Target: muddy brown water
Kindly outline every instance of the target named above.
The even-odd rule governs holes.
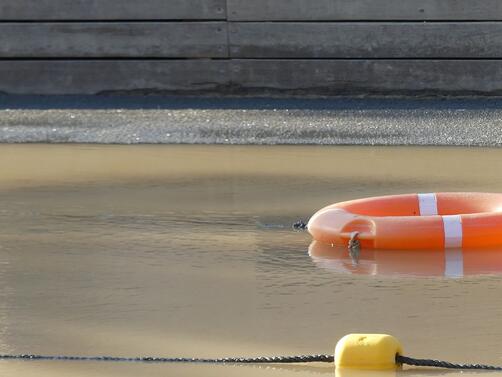
[[[442,257],[432,256],[434,267],[430,271],[413,258],[404,258],[405,268],[382,267],[380,257],[365,255],[359,267],[351,264],[345,253],[337,261],[331,256],[309,256],[310,235],[290,230],[293,222],[332,202],[360,197],[408,192],[463,191],[502,191],[502,149],[384,147],[297,147],[1,145],[0,156],[0,353],[140,356],[145,355],[215,357],[331,353],[338,338],[350,332],[387,332],[403,341],[406,356],[439,358],[452,361],[502,364],[502,276],[497,266],[454,276],[446,275]],[[236,366],[0,361],[0,373],[4,376],[288,376],[336,375],[332,366]],[[461,375],[456,372],[407,369],[398,376]],[[371,373],[337,373],[341,376],[367,376]],[[394,372],[374,375],[393,376]]]

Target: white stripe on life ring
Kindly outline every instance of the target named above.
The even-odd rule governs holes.
[[[436,215],[438,214],[436,193],[423,193],[418,195],[419,207],[421,217],[422,216],[431,216]]]
[[[463,265],[463,253],[461,249],[455,248],[453,249],[448,249],[444,251],[445,255],[445,269],[444,273],[445,277],[456,278],[463,277],[464,270]]]
[[[461,215],[448,215],[442,216],[444,231],[444,248],[458,248],[462,247],[462,240],[463,236]]]

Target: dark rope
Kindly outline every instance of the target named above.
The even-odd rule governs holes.
[[[164,357],[127,357],[105,356],[75,356],[53,355],[19,354],[17,355],[0,354],[0,360],[20,360],[35,361],[40,360],[47,361],[84,361],[107,362],[128,362],[151,363],[195,363],[218,364],[271,364],[306,363],[319,362],[330,363],[334,362],[334,356],[321,354],[315,355],[282,356],[260,357],[247,358],[243,357],[213,358],[190,358],[178,357],[174,358]],[[488,370],[493,370],[502,371],[502,366],[494,366],[479,364],[458,364],[432,359],[419,359],[396,355],[396,364],[403,364],[424,367],[433,367],[453,369]]]
[[[220,364],[228,363],[241,364],[288,363],[334,362],[334,356],[330,355],[309,355],[287,356],[258,357],[250,358],[239,357],[217,358],[189,358],[179,357],[175,358],[163,357],[126,357],[104,356],[89,356],[39,355],[32,354],[4,355],[0,355],[0,359],[9,360],[15,359],[18,360],[33,360],[76,361],[118,362],[134,362],[157,363],[197,363]]]
[[[461,369],[494,370],[502,370],[502,366],[494,366],[479,364],[457,364],[444,361],[437,360],[431,359],[417,359],[403,356],[399,355],[396,355],[396,364],[405,364],[415,366],[422,366],[443,368],[454,369]]]
[[[307,223],[301,220],[299,220],[292,225],[293,229],[298,230],[307,230]]]

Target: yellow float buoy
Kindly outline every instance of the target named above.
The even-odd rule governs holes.
[[[402,355],[403,351],[402,345],[395,337],[385,334],[349,334],[340,339],[337,344],[335,350],[335,364],[336,368],[346,368],[372,370],[386,370],[395,369],[399,366],[396,362],[396,355]]]

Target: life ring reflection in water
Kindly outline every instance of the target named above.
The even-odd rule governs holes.
[[[494,274],[502,274],[502,249],[462,249],[430,250],[408,250],[404,252],[397,250],[387,250],[361,249],[357,261],[352,259],[345,247],[331,245],[318,241],[313,241],[309,247],[309,256],[318,267],[339,273],[370,275],[405,276],[441,276],[455,278],[472,275]]]

